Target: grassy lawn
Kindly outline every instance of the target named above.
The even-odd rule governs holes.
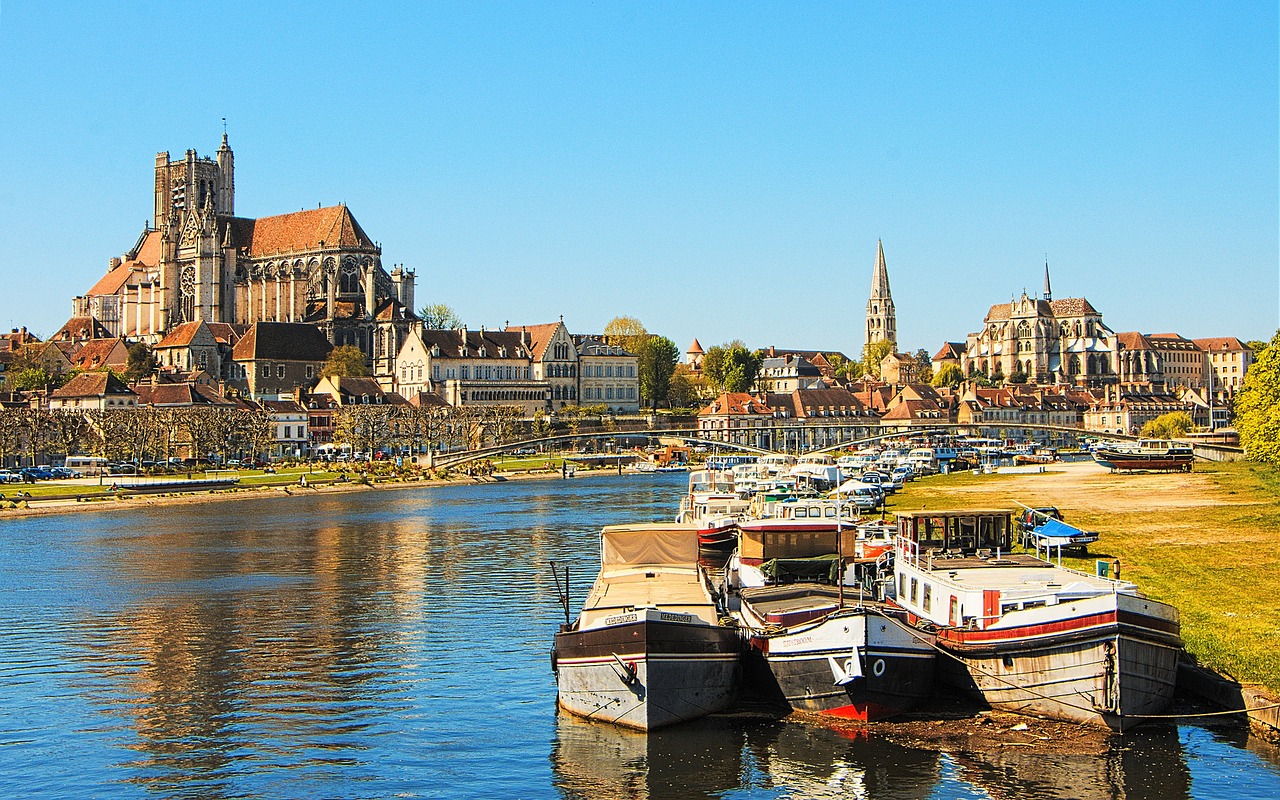
[[[1187,648],[1203,663],[1241,680],[1280,690],[1280,512],[1280,470],[1239,461],[1224,464],[1198,463],[1194,474],[1111,474],[1097,471],[1066,478],[1059,474],[1030,475],[940,476],[912,484],[896,506],[898,510],[957,507],[1015,507],[1014,502],[1059,506],[1070,523],[1101,533],[1087,558],[1064,558],[1064,565],[1092,572],[1095,558],[1120,559],[1123,578],[1135,582],[1143,593],[1176,606],[1181,611],[1182,633]]]

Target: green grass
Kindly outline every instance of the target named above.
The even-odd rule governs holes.
[[[1280,690],[1280,484],[1280,471],[1262,464],[1241,463],[1197,464],[1195,476],[1160,475],[1149,494],[1110,502],[1107,495],[1124,496],[1129,476],[1108,476],[1106,484],[1076,493],[1059,488],[1048,497],[1037,497],[1037,476],[942,476],[914,484],[897,507],[1014,507],[1011,500],[1059,505],[1070,523],[1101,533],[1087,558],[1064,558],[1064,565],[1091,572],[1097,558],[1120,559],[1123,578],[1134,581],[1145,594],[1176,606],[1181,612],[1182,633],[1187,649],[1203,663],[1240,680]]]

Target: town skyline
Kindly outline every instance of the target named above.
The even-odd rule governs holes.
[[[159,95],[178,93],[193,76],[183,68],[142,81],[148,66],[127,60],[101,75],[90,44],[193,21],[179,12],[90,9],[68,22],[49,10],[5,5],[0,28],[10,76],[3,101],[31,123],[1,132],[8,174],[0,236],[3,324],[49,335],[71,316],[71,305],[136,239],[151,215],[150,170],[156,151],[214,153],[225,117],[238,162],[237,214],[267,216],[343,202],[382,246],[385,262],[417,271],[417,303],[446,302],[472,327],[551,322],[563,314],[585,332],[628,314],[683,347],[742,339],[751,347],[810,347],[859,353],[877,240],[884,241],[902,348],[931,350],[977,329],[990,305],[1037,292],[1047,255],[1056,296],[1089,298],[1116,331],[1269,339],[1278,318],[1275,8],[1095,10],[1098,22],[1085,24],[1082,11],[1010,10],[995,23],[960,10],[934,9],[927,19],[868,11],[591,11],[483,19],[450,9],[304,21],[296,36],[334,43],[349,28],[371,63],[340,53],[326,69],[336,96],[361,90],[376,107],[358,114],[304,108],[294,50],[263,52],[254,42],[280,11],[265,11],[233,36],[218,59],[219,84],[174,104],[129,105],[140,84]],[[56,21],[70,47],[44,60],[27,58]],[[387,101],[416,85],[424,107]],[[869,48],[851,55],[840,48],[850,40]],[[29,241],[48,243],[31,264]],[[1028,31],[1052,36],[1031,44]]]

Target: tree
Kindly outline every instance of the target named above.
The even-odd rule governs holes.
[[[714,346],[704,354],[703,365],[703,373],[712,391],[741,392],[749,391],[758,376],[764,357],[761,351],[749,351],[744,343],[738,339],[726,344]]]
[[[362,377],[371,375],[364,352],[354,345],[341,345],[331,351],[320,373],[322,377],[334,376],[339,377]]]
[[[1189,431],[1193,424],[1193,420],[1187,412],[1180,411],[1163,414],[1145,423],[1139,434],[1144,437],[1164,439],[1182,438]]]
[[[1028,376],[1022,369],[1021,365],[1017,365],[1008,378],[1008,383],[1013,384],[1025,384],[1028,380]]]
[[[669,405],[673,408],[687,408],[693,406],[697,401],[699,394],[698,379],[687,364],[678,363],[671,377],[667,397]]]
[[[391,434],[390,422],[395,406],[380,404],[361,404],[345,406],[339,410],[336,416],[335,437],[337,441],[351,445],[354,450],[369,455],[389,443]]]
[[[142,342],[137,342],[127,348],[128,355],[125,369],[122,376],[127,382],[138,382],[148,377],[157,368],[158,364],[151,350]]]
[[[638,376],[641,402],[648,402],[651,408],[656,408],[660,400],[666,400],[670,389],[670,383],[679,355],[677,346],[668,338],[652,334],[643,342],[638,353]]]
[[[916,380],[922,383],[930,383],[933,377],[932,360],[927,349],[919,348],[914,355],[914,359],[917,363]]]
[[[614,318],[604,327],[603,334],[605,342],[612,346],[618,346],[633,354],[637,354],[649,335],[645,327],[637,318],[626,316],[619,316]]]
[[[424,329],[431,330],[438,330],[457,329],[463,327],[464,323],[456,312],[448,305],[440,303],[426,305],[419,309],[418,313],[422,320]]]
[[[867,344],[864,348],[862,361],[863,373],[873,375],[877,377],[881,376],[881,362],[894,348],[894,343],[886,340]]]
[[[962,383],[964,379],[963,372],[960,367],[952,363],[945,363],[939,369],[932,379],[931,384],[936,387],[947,386],[955,387]]]
[[[1280,329],[1266,348],[1260,352],[1246,374],[1242,387],[1235,397],[1235,425],[1247,457],[1252,460],[1280,464]]]

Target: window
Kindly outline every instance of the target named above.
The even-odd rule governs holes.
[[[613,377],[613,366],[608,364],[605,368],[605,377]]]
[[[285,365],[281,364],[277,366],[277,378],[281,379],[285,378]]]
[[[270,378],[270,365],[265,363],[262,367],[262,378]]]
[[[925,584],[923,590],[923,609],[926,613],[931,611],[931,584]]]
[[[470,376],[470,370],[468,366],[461,366],[460,369],[460,378],[463,380],[468,380]]]
[[[917,579],[913,577],[910,582],[910,600],[913,604],[917,602],[919,584]]]
[[[307,365],[306,367],[305,374],[307,379],[313,378],[315,369],[314,365]]]
[[[292,426],[286,424],[283,428],[283,439],[287,440],[292,438]]]

